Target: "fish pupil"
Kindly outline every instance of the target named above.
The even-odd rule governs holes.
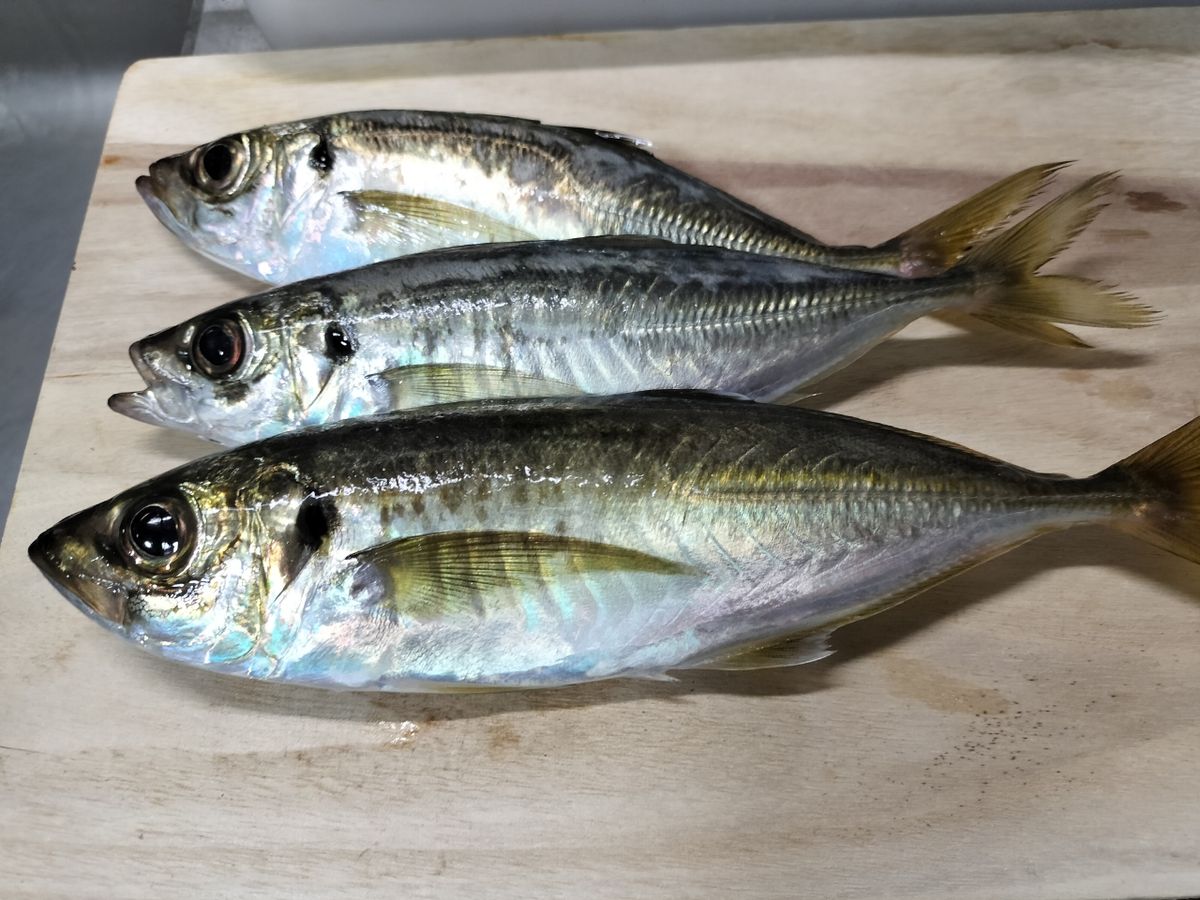
[[[201,369],[209,375],[222,375],[231,372],[239,365],[243,352],[243,340],[240,328],[234,323],[226,321],[219,321],[208,325],[197,334],[192,345],[192,352]]]
[[[334,159],[332,151],[326,138],[322,136],[317,144],[313,147],[309,157],[309,165],[314,169],[324,174],[330,171],[333,165]]]
[[[342,360],[351,356],[355,350],[352,340],[344,327],[336,323],[328,325],[325,334],[325,348],[328,357],[335,360]]]
[[[144,556],[155,558],[164,558],[172,556],[178,552],[181,543],[178,523],[173,514],[162,506],[152,504],[142,508],[130,519],[129,532],[133,546]]]
[[[232,169],[233,161],[233,155],[230,149],[224,144],[215,144],[204,153],[202,160],[202,165],[208,178],[215,182],[221,182],[227,177]]]

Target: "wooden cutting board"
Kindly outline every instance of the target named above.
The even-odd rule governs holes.
[[[490,111],[646,135],[663,157],[830,241],[875,243],[1013,170],[1038,162],[1077,158],[1060,185],[1109,168],[1125,172],[1110,207],[1061,262],[1062,269],[1119,283],[1167,314],[1160,328],[1088,334],[1098,349],[1073,352],[921,322],[824,385],[819,404],[941,436],[1030,467],[1084,475],[1107,465],[1200,412],[1200,11],[1155,11],[757,27],[435,44],[145,61],[128,71],[117,102],[0,556],[0,883],[5,897],[608,897],[659,896],[1043,898],[1150,897],[1200,894],[1200,568],[1099,528],[1044,538],[836,636],[833,658],[791,671],[684,675],[677,684],[608,683],[550,692],[461,697],[342,695],[241,682],[169,665],[107,635],[62,601],[26,559],[26,544],[55,520],[209,448],[108,412],[105,397],[140,384],[124,353],[131,340],[254,288],[181,247],[140,204],[132,182],[151,160],[246,126],[352,108],[405,107]]]

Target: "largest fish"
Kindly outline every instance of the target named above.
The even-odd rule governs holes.
[[[415,111],[369,111],[339,114],[251,129],[155,162],[137,181],[138,191],[163,224],[195,250],[250,277],[272,283],[290,282],[438,247],[485,242],[572,238],[604,234],[634,234],[797,258],[813,262],[914,276],[933,274],[953,265],[978,238],[1021,208],[1061,164],[1035,166],[1010,177],[877,247],[837,247],[828,245],[655,158],[636,140],[613,133],[497,116]]]
[[[824,656],[830,630],[886,608],[972,565],[1045,532],[1088,523],[1109,523],[1200,562],[1200,418],[1089,479],[1039,474],[911,433],[828,413],[701,396],[669,394],[460,404],[366,419],[284,435],[185,465],[59,523],[30,546],[33,561],[85,612],[145,648],[175,660],[242,676],[347,689],[420,690],[545,687],[622,676],[654,677],[692,667],[747,668],[793,664]]]

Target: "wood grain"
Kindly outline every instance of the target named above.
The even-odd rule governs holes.
[[[58,518],[206,450],[205,445],[110,414],[105,397],[138,384],[124,351],[131,340],[253,288],[185,250],[142,208],[131,182],[152,159],[245,126],[356,107],[450,108],[515,114],[648,136],[660,155],[829,240],[877,242],[1005,174],[1036,162],[1077,158],[1062,185],[1114,167],[1125,174],[1110,207],[1061,263],[1062,269],[1117,282],[1168,314],[1158,329],[1088,334],[1099,347],[1087,353],[1035,346],[997,334],[921,322],[823,386],[821,404],[955,440],[1024,465],[1081,475],[1098,469],[1200,413],[1200,61],[1197,11],[1154,11],[720,29],[143,61],[128,72],[118,98],[0,556],[4,642],[0,675],[0,894],[17,897],[602,897],[1150,897],[1200,894],[1200,569],[1116,534],[1087,529],[1034,542],[888,613],[839,632],[831,659],[787,672],[688,675],[675,685],[617,682],[544,693],[462,697],[339,695],[250,684],[170,666],[102,633],[60,599],[25,559],[27,542]]]

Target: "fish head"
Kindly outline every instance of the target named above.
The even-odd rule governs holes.
[[[298,284],[228,304],[135,342],[130,348],[130,357],[146,385],[144,390],[112,395],[109,408],[140,421],[184,431],[226,446],[234,446],[335,417],[330,410],[338,401],[349,346],[348,327],[331,324],[330,299],[323,293]]]
[[[279,284],[302,276],[293,269],[294,257],[306,244],[320,240],[329,211],[322,216],[329,180],[319,168],[305,163],[323,138],[303,122],[238,133],[156,161],[150,166],[149,173],[136,178],[136,189],[160,222],[192,249],[217,262],[258,280]]]
[[[314,548],[311,513],[293,472],[266,471],[245,457],[230,461],[218,455],[150,481],[67,518],[41,534],[28,549],[33,563],[76,608],[98,623],[153,652],[178,661],[245,673],[256,650],[269,636],[266,624],[268,604],[303,568]],[[309,525],[309,530],[297,538],[296,521]]]

